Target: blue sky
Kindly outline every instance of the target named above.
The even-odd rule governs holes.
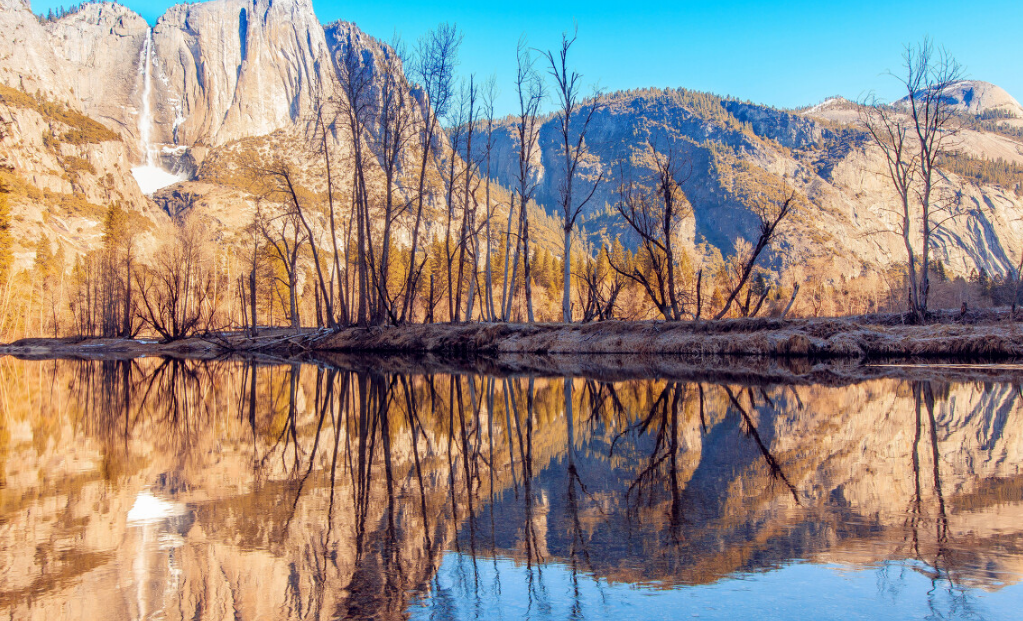
[[[782,107],[809,105],[835,94],[855,99],[871,90],[886,98],[898,97],[897,83],[885,71],[899,72],[903,46],[928,36],[948,49],[964,66],[968,77],[994,82],[1018,99],[1023,99],[1023,0],[957,1],[862,0],[858,2],[810,1],[653,2],[590,0],[445,1],[375,0],[348,2],[312,0],[318,17],[324,23],[338,19],[350,20],[375,37],[389,41],[396,32],[410,45],[424,32],[444,21],[456,23],[464,34],[459,66],[463,75],[496,76],[500,92],[499,113],[511,113],[515,105],[514,91],[515,51],[518,38],[525,33],[531,46],[548,50],[559,45],[561,33],[579,23],[579,39],[573,50],[574,63],[587,85],[599,84],[606,91],[650,86],[691,88]],[[125,4],[153,23],[171,2],[165,0],[125,0]],[[33,10],[40,13],[69,1],[33,0]]]

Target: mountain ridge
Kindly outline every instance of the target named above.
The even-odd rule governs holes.
[[[309,0],[221,0],[172,6],[151,28],[136,12],[114,3],[90,4],[73,13],[42,25],[21,0],[0,0],[0,26],[14,35],[0,45],[0,82],[28,92],[38,92],[67,103],[115,130],[122,138],[120,162],[145,162],[147,150],[156,153],[157,165],[203,181],[184,190],[209,193],[207,207],[217,214],[239,209],[235,192],[220,192],[202,170],[208,154],[254,138],[273,145],[276,134],[290,135],[297,145],[318,102],[325,100],[341,47],[352,44],[376,59],[389,48],[346,21],[320,24]],[[880,159],[860,130],[852,102],[834,99],[799,110],[785,110],[683,89],[650,88],[606,94],[588,142],[592,152],[581,168],[582,180],[603,179],[585,216],[593,245],[625,231],[612,212],[616,163],[633,161],[637,175],[649,174],[648,144],[677,149],[694,167],[686,190],[696,211],[681,232],[691,249],[705,241],[727,256],[740,241],[755,238],[756,219],[735,185],[740,168],[749,179],[792,185],[810,206],[785,229],[769,263],[794,279],[809,263],[831,261],[831,273],[854,274],[891,267],[905,252],[891,222],[892,193],[883,179]],[[1023,248],[1023,232],[1017,224],[1023,190],[950,173],[943,187],[957,199],[964,214],[936,238],[937,258],[955,275],[1012,273]],[[990,128],[1013,127],[1014,120],[997,118],[964,131],[963,162],[997,160],[1023,166],[1023,140]],[[555,213],[558,161],[552,114],[545,116],[537,156],[538,204]],[[995,85],[969,80],[952,93],[968,111],[1011,110],[1017,101]],[[515,142],[509,118],[496,121],[493,175],[505,188],[512,186]],[[153,208],[128,178],[116,180],[116,194],[146,210]],[[34,186],[71,189],[66,182],[40,168],[32,173]],[[143,132],[143,94],[147,70],[152,83],[151,127]],[[89,159],[88,148],[82,147],[66,156]],[[104,195],[97,190],[88,195],[97,202]],[[30,200],[19,208],[40,210]],[[147,60],[146,41],[151,40],[152,56]]]

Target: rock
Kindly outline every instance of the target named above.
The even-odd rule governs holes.
[[[694,209],[694,217],[685,219],[680,234],[689,248],[705,240],[727,257],[739,239],[756,241],[759,221],[728,179],[743,167],[782,187],[792,187],[807,199],[808,206],[781,227],[779,239],[765,263],[783,271],[800,270],[814,262],[827,263],[830,277],[859,275],[863,270],[879,271],[905,259],[905,250],[892,218],[898,200],[885,177],[883,157],[858,126],[854,103],[836,98],[796,113],[679,89],[645,89],[609,94],[593,120],[587,140],[591,155],[581,167],[579,192],[589,191],[589,183],[602,179],[584,213],[594,245],[603,241],[597,235],[623,233],[623,242],[634,247],[637,242],[613,211],[620,174],[616,162],[630,161],[630,174],[641,181],[652,174],[648,142],[653,142],[662,154],[671,148],[684,161],[689,180],[683,188]],[[1011,222],[1023,205],[1023,195],[1012,188],[977,183],[953,176],[939,185],[942,196],[956,196],[961,215],[945,222],[932,240],[937,256],[951,276],[967,277],[982,270],[999,276],[1014,272],[1023,244],[1023,233]],[[541,126],[536,166],[536,202],[557,217],[562,165],[555,116]],[[961,147],[975,158],[1002,159],[1023,166],[1023,142],[998,134],[971,130],[964,132]],[[495,130],[492,169],[498,182],[513,188],[517,182],[518,166],[514,119],[504,119]],[[970,82],[972,110],[1007,109],[1019,105],[1000,89],[987,83]]]
[[[949,85],[943,92],[945,98],[958,112],[979,115],[987,112],[998,111],[1016,117],[1023,118],[1023,106],[1019,102],[1003,89],[993,84],[977,80],[959,80]],[[908,105],[908,98],[899,100],[899,104]]]

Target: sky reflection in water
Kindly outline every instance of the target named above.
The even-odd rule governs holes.
[[[477,560],[474,568],[470,557],[456,553],[446,555],[428,594],[413,602],[409,610],[411,619],[524,619],[543,620],[582,619],[611,621],[677,619],[845,620],[868,619],[1015,619],[1019,613],[1020,595],[1018,587],[990,592],[957,587],[945,580],[931,580],[929,568],[913,561],[887,562],[869,568],[798,562],[773,570],[725,578],[708,585],[667,588],[646,584],[610,583],[585,574],[573,574],[571,568],[558,562],[531,569],[510,559]]]

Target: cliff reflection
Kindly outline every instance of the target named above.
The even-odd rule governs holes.
[[[5,359],[0,370],[5,411],[0,430],[0,608],[12,617],[64,618],[70,602],[79,618],[404,618],[425,600],[432,614],[457,614],[457,601],[442,580],[457,575],[461,590],[480,600],[493,596],[495,568],[511,561],[531,604],[549,600],[543,569],[558,566],[569,576],[568,614],[584,617],[583,582],[669,586],[712,584],[738,572],[761,572],[799,561],[879,568],[879,590],[897,590],[900,578],[886,568],[896,560],[957,597],[972,588],[992,590],[1018,581],[1023,568],[1023,475],[1023,416],[1018,387],[1007,384],[944,384],[879,380],[842,387],[722,385],[661,380],[605,382],[582,378],[397,373],[326,365],[171,360],[22,362]]]

